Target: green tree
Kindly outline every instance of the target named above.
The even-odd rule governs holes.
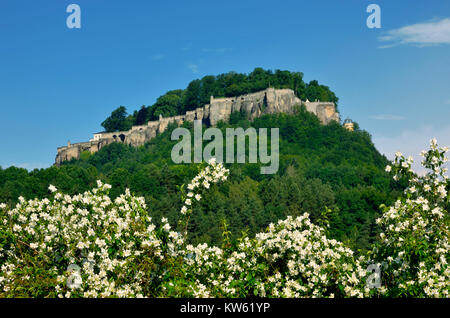
[[[141,125],[145,124],[148,120],[149,114],[149,109],[145,106],[143,105],[139,111],[137,112],[136,117],[134,124],[137,125]]]
[[[168,117],[175,116],[181,113],[182,104],[183,100],[183,94],[184,94],[183,90],[173,90],[175,91],[170,91],[164,95],[160,96],[157,100],[155,104],[151,107],[150,120],[158,120],[160,114],[164,117]]]
[[[127,117],[127,112],[126,107],[122,106],[121,106],[114,110],[108,118],[104,121],[103,121],[101,125],[105,128],[105,131],[109,132],[130,130],[129,129],[131,128],[133,121],[132,123],[132,119],[133,118]]]

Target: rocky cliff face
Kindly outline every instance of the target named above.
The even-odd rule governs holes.
[[[153,121],[141,126],[133,126],[131,130],[119,132],[97,134],[88,142],[77,143],[58,148],[55,164],[60,165],[63,161],[70,160],[74,158],[78,159],[82,151],[96,152],[106,145],[115,142],[122,142],[136,147],[142,145],[167,129],[169,123],[176,122],[179,126],[185,121],[203,120],[213,126],[220,121],[228,121],[231,113],[237,111],[245,111],[251,120],[265,114],[282,113],[293,113],[294,106],[303,104],[309,112],[314,113],[324,125],[334,121],[340,122],[339,114],[336,110],[335,104],[331,102],[312,102],[306,101],[302,102],[291,89],[277,89],[269,88],[263,91],[231,98],[217,98],[211,97],[210,103],[200,108],[187,112],[183,115],[165,118],[160,117],[159,121]]]

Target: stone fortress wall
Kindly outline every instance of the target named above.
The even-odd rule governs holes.
[[[160,117],[158,121],[151,121],[144,125],[134,126],[128,131],[96,133],[91,141],[71,144],[58,148],[55,164],[59,165],[64,161],[70,160],[74,158],[78,159],[83,151],[87,151],[94,153],[98,151],[103,147],[114,142],[121,142],[136,147],[142,145],[167,129],[168,125],[173,122],[179,125],[186,121],[192,122],[195,120],[201,120],[213,126],[220,121],[228,121],[231,113],[237,111],[245,111],[251,120],[265,114],[282,113],[292,113],[294,106],[303,104],[309,112],[314,113],[324,125],[333,121],[340,122],[339,114],[336,110],[335,104],[331,102],[319,102],[301,101],[291,89],[280,89],[268,88],[265,90],[236,97],[220,98],[215,98],[211,96],[210,103],[204,106],[191,111],[187,111],[184,115],[175,116],[166,118]]]

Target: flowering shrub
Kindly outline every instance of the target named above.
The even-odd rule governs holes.
[[[420,153],[424,158],[421,165],[431,171],[422,176],[418,176],[411,170],[412,158],[406,159],[401,153],[397,153],[393,166],[386,166],[386,171],[393,173],[394,179],[406,178],[409,182],[404,197],[399,199],[392,207],[384,207],[384,213],[376,222],[382,226],[384,231],[380,235],[380,239],[372,251],[372,260],[381,266],[383,287],[375,292],[391,297],[405,296],[422,297],[448,297],[450,285],[449,252],[449,217],[448,213],[449,201],[449,182],[444,165],[448,160],[445,155],[448,151],[447,147],[439,148],[435,139],[432,139],[430,150]]]
[[[215,157],[209,160],[208,164],[197,176],[192,179],[191,183],[188,184],[187,188],[188,192],[186,194],[183,185],[181,188],[183,205],[180,211],[180,213],[184,216],[184,220],[179,220],[182,222],[184,221],[184,234],[187,235],[187,228],[192,211],[192,205],[194,204],[194,200],[196,201],[200,201],[202,197],[201,193],[204,191],[209,189],[211,184],[218,183],[218,182],[227,180],[228,175],[229,173],[228,169],[224,168],[223,163],[217,163]]]
[[[155,237],[154,227],[145,211],[146,207],[143,198],[136,198],[130,195],[129,191],[112,201],[107,195],[110,186],[99,182],[95,190],[71,197],[60,193],[52,185],[48,188],[55,193],[53,200],[20,200],[16,207],[2,216],[1,257],[0,289],[4,295],[13,296],[104,297],[114,296],[123,297],[137,297],[142,296],[141,278],[144,273],[138,270],[135,264],[140,262],[142,258],[150,255],[157,257],[160,252],[160,241]]]
[[[233,249],[222,249],[215,247],[208,247],[205,243],[194,248],[191,244],[186,247],[187,258],[186,263],[189,279],[196,282],[192,296],[210,297],[245,297],[250,296],[273,297],[326,297],[363,296],[366,272],[361,266],[359,260],[354,260],[352,251],[335,240],[327,239],[322,229],[311,223],[307,213],[302,216],[295,218],[290,217],[275,224],[270,224],[266,232],[258,234],[253,240],[247,237],[242,238]]]
[[[383,296],[447,297],[450,279],[448,265],[449,254],[448,231],[449,184],[445,167],[447,148],[439,148],[433,139],[430,151],[421,153],[425,157],[423,165],[432,171],[424,176],[417,176],[411,169],[412,159],[397,154],[394,164],[385,168],[394,174],[395,179],[406,178],[410,181],[404,198],[400,198],[392,207],[384,207],[384,213],[377,221],[384,229],[369,256],[356,258],[351,250],[335,240],[327,238],[323,229],[319,226],[312,224],[307,213],[296,218],[290,217],[268,226],[267,230],[251,238],[244,235],[236,241],[231,241],[224,222],[224,243],[222,247],[201,244],[194,246],[186,243],[187,231],[193,205],[202,199],[211,185],[226,180],[229,172],[222,164],[212,160],[185,188],[181,187],[183,205],[180,211],[180,232],[174,231],[165,217],[158,229],[152,224],[143,199],[132,196],[129,191],[112,201],[108,195],[110,186],[99,182],[97,188],[73,197],[61,194],[53,185],[48,188],[55,195],[50,199],[25,201],[22,197],[15,208],[6,211],[6,205],[0,205],[0,296],[7,297],[249,297],[348,297]],[[381,287],[369,289],[367,264],[380,264],[382,274]]]
[[[181,280],[190,283],[188,287],[182,283],[180,288],[171,283],[165,289],[170,290],[170,294],[199,297],[244,297],[248,296],[277,297],[305,297],[362,296],[363,294],[366,271],[361,268],[360,261],[354,260],[352,251],[335,240],[328,240],[324,234],[324,230],[310,222],[308,213],[295,219],[289,217],[276,225],[270,224],[266,232],[258,234],[253,240],[244,236],[233,246],[228,242],[223,248],[211,247],[206,244],[200,244],[196,246],[188,245],[177,252],[183,259],[179,272],[185,273]],[[229,172],[222,164],[212,159],[207,167],[198,174],[187,187],[188,193],[182,197],[185,204],[179,212],[185,217],[184,229],[186,229],[192,212],[193,197],[197,201],[201,200],[200,192],[210,188],[210,184],[226,180]]]

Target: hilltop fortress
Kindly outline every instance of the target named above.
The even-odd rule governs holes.
[[[314,113],[324,125],[334,121],[340,122],[339,114],[336,110],[335,104],[331,102],[319,102],[301,101],[291,89],[281,89],[267,88],[266,90],[236,97],[222,98],[215,98],[211,96],[210,103],[191,111],[188,111],[183,115],[165,118],[161,116],[158,121],[151,121],[144,125],[134,126],[129,131],[109,132],[96,133],[90,141],[71,144],[58,148],[55,164],[59,165],[64,161],[80,158],[80,154],[85,151],[93,153],[99,151],[103,147],[114,142],[121,142],[136,147],[142,145],[167,129],[168,125],[173,122],[179,125],[186,121],[192,122],[197,119],[213,126],[220,121],[228,121],[231,113],[237,111],[246,111],[250,120],[265,114],[282,113],[292,113],[294,106],[303,104],[309,112]]]

